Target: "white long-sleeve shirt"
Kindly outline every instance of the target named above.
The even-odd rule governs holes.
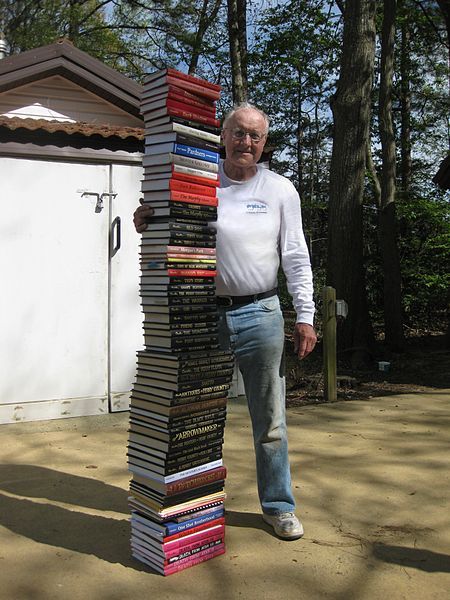
[[[297,322],[313,324],[314,311],[312,275],[308,250],[302,228],[300,201],[297,191],[288,179],[258,165],[256,176],[247,181],[231,181],[225,174],[221,163],[219,170],[221,186],[218,192],[219,201],[217,227],[217,262],[218,274],[216,284],[217,296],[226,295],[235,296],[261,293],[277,286],[277,275],[281,259],[282,268],[286,276],[288,290],[292,297],[297,316]]]

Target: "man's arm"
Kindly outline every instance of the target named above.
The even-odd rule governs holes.
[[[288,290],[292,297],[297,316],[297,321],[293,332],[294,340],[294,350],[300,360],[306,357],[314,348],[317,341],[317,337],[313,326],[314,310],[312,272],[310,262],[309,253],[303,232],[299,197],[294,187],[290,183],[288,192],[282,201],[280,241],[281,258],[283,270],[286,276]]]

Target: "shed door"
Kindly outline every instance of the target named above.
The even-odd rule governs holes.
[[[110,410],[115,411],[129,409],[129,392],[135,377],[136,363],[135,358],[137,349],[143,349],[142,315],[139,296],[139,251],[140,237],[136,232],[133,224],[132,215],[139,202],[142,166],[112,165],[111,187],[114,193],[111,199],[112,255],[110,261],[111,279],[110,326],[111,337],[110,352]],[[118,238],[120,227],[120,245]]]
[[[109,166],[65,163],[2,158],[0,162],[0,239],[1,243],[0,262],[0,422],[41,419],[107,412],[108,356],[108,209],[95,213],[96,199],[92,196],[82,197],[81,189],[105,192],[109,190]]]

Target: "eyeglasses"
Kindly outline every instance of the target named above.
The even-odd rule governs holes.
[[[251,141],[257,143],[261,141],[266,135],[265,133],[261,134],[257,132],[252,131],[252,132],[239,129],[233,129],[235,130],[231,130],[231,134],[234,139],[239,140],[243,140],[247,135],[250,137]]]

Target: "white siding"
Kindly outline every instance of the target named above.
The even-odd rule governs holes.
[[[0,95],[0,114],[5,115],[33,118],[44,118],[67,121],[85,122],[95,124],[105,124],[134,127],[142,127],[142,121],[72,82],[60,76],[54,76],[19,87]]]

